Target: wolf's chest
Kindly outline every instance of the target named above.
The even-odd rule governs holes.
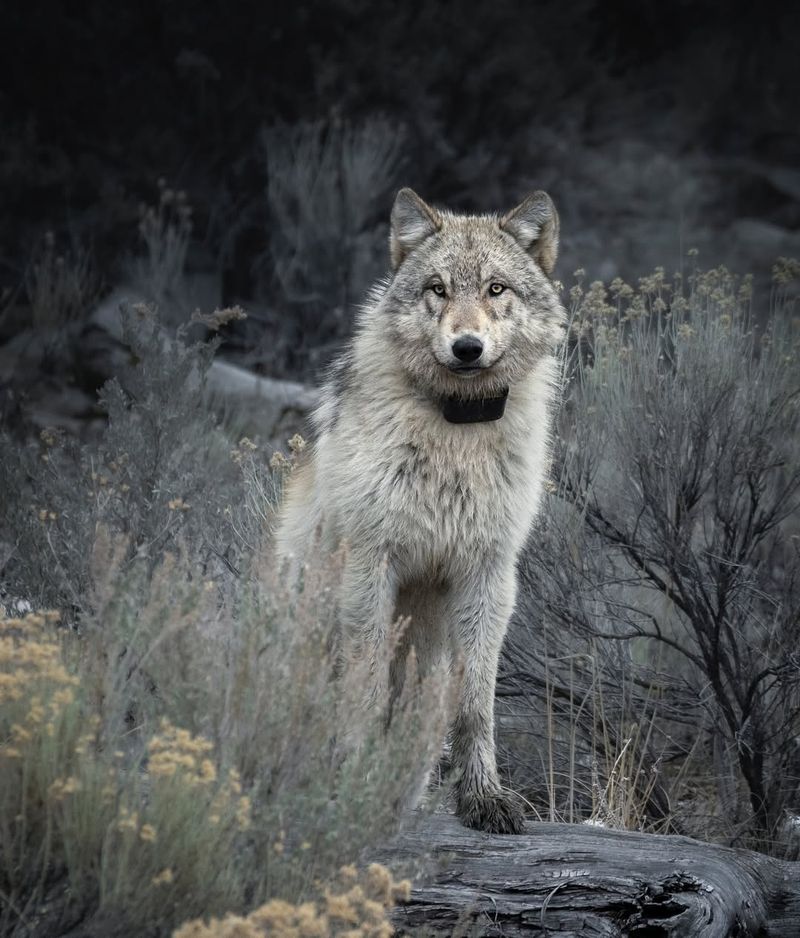
[[[430,409],[398,405],[384,415],[364,407],[361,421],[342,422],[323,449],[325,458],[319,477],[331,481],[338,537],[381,551],[387,549],[405,557],[409,571],[452,566],[469,569],[483,555],[499,550],[517,552],[523,543],[537,509],[546,464],[547,430],[541,407],[525,406],[525,398],[519,393],[501,421],[453,426]]]
[[[415,552],[449,555],[458,545],[470,543],[476,547],[493,544],[506,537],[532,514],[529,465],[524,456],[513,452],[502,438],[472,435],[467,430],[444,439],[417,437],[387,448],[379,462],[379,487],[384,526],[397,542]]]

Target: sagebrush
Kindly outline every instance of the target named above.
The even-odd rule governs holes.
[[[570,356],[564,369],[568,381],[553,484],[539,536],[531,542],[523,569],[526,586],[501,692],[511,703],[529,698],[551,710],[551,730],[541,747],[550,763],[544,769],[518,764],[519,779],[550,777],[551,812],[580,817],[602,806],[597,798],[622,753],[635,756],[626,784],[640,793],[635,819],[780,851],[796,851],[791,820],[800,807],[800,751],[795,743],[800,697],[796,650],[800,634],[800,555],[797,544],[800,497],[800,335],[790,287],[798,264],[782,260],[775,269],[776,286],[768,309],[753,307],[750,282],[721,268],[668,280],[661,269],[632,288],[621,282],[573,287]],[[519,704],[511,721],[519,729]]]
[[[231,440],[203,399],[203,380],[214,346],[162,340],[152,310],[132,311],[125,326],[133,357],[131,371],[107,386],[101,397],[110,415],[105,433],[95,444],[78,445],[49,430],[22,452],[4,446],[2,471],[12,498],[3,503],[3,533],[14,545],[3,571],[9,589],[48,611],[3,619],[0,670],[0,754],[4,783],[0,799],[0,932],[26,935],[31,921],[43,917],[52,933],[79,925],[88,934],[168,933],[186,918],[242,912],[278,896],[300,902],[393,830],[407,808],[418,800],[441,745],[448,704],[448,681],[411,681],[390,722],[359,706],[367,676],[360,665],[339,669],[335,641],[338,557],[319,558],[293,583],[272,559],[269,547],[270,511],[292,457],[277,460],[278,478],[259,444]]]

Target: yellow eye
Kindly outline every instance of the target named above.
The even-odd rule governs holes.
[[[444,297],[446,294],[445,287],[440,283],[433,283],[430,288],[436,296],[440,297]]]
[[[506,288],[504,284],[497,282],[492,282],[489,287],[489,293],[492,295],[497,296],[503,293]]]

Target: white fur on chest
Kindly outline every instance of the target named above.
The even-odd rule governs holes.
[[[358,408],[349,408],[341,421],[319,441],[320,480],[328,480],[335,495],[335,538],[346,538],[353,546],[379,544],[394,555],[410,576],[423,575],[433,569],[469,569],[483,556],[520,551],[537,510],[548,459],[550,387],[547,368],[511,392],[504,417],[494,422],[449,425],[433,403],[404,394],[381,393],[370,402],[366,395]]]

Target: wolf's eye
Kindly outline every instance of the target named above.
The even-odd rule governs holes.
[[[494,296],[497,296],[501,294],[506,290],[506,286],[499,282],[494,282],[489,285],[489,293]]]
[[[430,288],[434,293],[437,297],[443,297],[446,295],[446,291],[444,285],[440,283],[431,284]]]

